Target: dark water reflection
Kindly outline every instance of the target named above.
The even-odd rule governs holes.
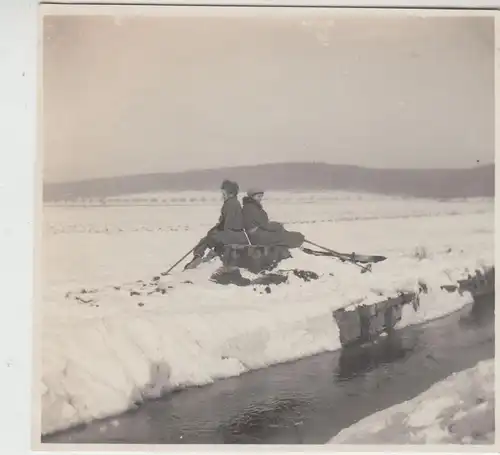
[[[474,366],[477,362],[494,357],[494,297],[487,297],[452,315],[422,326],[405,328],[379,340],[376,344],[351,348],[337,352],[322,354],[295,362],[276,366],[217,382],[212,385],[180,391],[160,400],[144,404],[141,408],[114,419],[98,422],[47,438],[44,442],[99,443],[126,443],[159,444],[163,443],[246,444],[323,444],[342,429],[373,413],[414,397],[436,382],[455,372]]]

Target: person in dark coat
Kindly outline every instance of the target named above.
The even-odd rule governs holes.
[[[257,188],[248,190],[246,197],[243,198],[243,223],[246,231],[252,244],[263,245],[278,245],[289,248],[299,248],[305,240],[304,236],[299,232],[287,231],[281,223],[270,221],[268,215],[262,205],[262,200],[264,195],[264,191]]]
[[[193,258],[185,267],[185,269],[195,268],[201,263],[207,249],[211,249],[212,251],[221,253],[221,249],[224,245],[231,244],[249,244],[244,231],[242,208],[237,196],[239,191],[239,187],[237,183],[228,180],[224,180],[221,186],[221,190],[224,202],[221,209],[221,213],[217,224],[207,232],[206,236],[199,241],[193,251]]]

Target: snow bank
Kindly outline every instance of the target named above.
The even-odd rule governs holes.
[[[396,295],[398,289],[415,289],[416,281],[400,273],[400,280],[394,271],[387,275],[382,270],[368,277],[343,264],[334,264],[340,278],[328,275],[308,284],[291,275],[289,283],[273,287],[269,295],[260,288],[222,287],[206,281],[206,277],[216,265],[209,265],[185,274],[186,282],[178,282],[173,278],[161,284],[167,289],[173,284],[173,289],[165,295],[133,296],[123,290],[109,290],[96,297],[98,306],[79,305],[68,299],[66,307],[54,302],[46,306],[44,317],[42,394],[43,432],[47,433],[83,422],[123,412],[145,399],[154,398],[168,391],[181,387],[206,384],[216,379],[237,375],[250,370],[340,348],[339,329],[332,315],[332,311],[349,303],[353,307]],[[445,276],[441,273],[437,278],[431,274],[433,281],[428,280],[429,293],[422,296],[418,313],[409,305],[405,307],[401,326],[423,322],[457,310],[471,301],[471,295],[450,294],[438,288]]]
[[[148,302],[144,307],[122,305],[112,310],[110,304],[105,313],[93,315],[90,308],[81,309],[77,318],[74,311],[70,322],[63,313],[46,324],[43,347],[43,375],[44,393],[42,397],[43,432],[51,431],[88,420],[125,411],[144,398],[152,398],[176,387],[205,384],[219,378],[237,375],[249,370],[337,348],[338,333],[326,306],[314,305],[309,306],[301,302],[270,302],[266,298],[250,300],[249,289],[245,297],[237,297],[232,290],[218,291],[214,285],[206,287],[203,301],[194,287],[185,289],[185,295],[171,301]],[[219,292],[219,300],[212,294]]]
[[[462,307],[472,300],[470,295],[449,294],[439,288],[444,284],[452,284],[470,272],[493,264],[493,219],[489,214],[446,217],[352,222],[347,230],[334,223],[325,227],[305,226],[302,230],[308,238],[327,244],[341,237],[346,250],[388,255],[390,259],[374,266],[373,274],[360,274],[358,268],[329,258],[308,256],[299,251],[281,265],[283,269],[296,268],[315,271],[321,278],[308,284],[291,274],[287,284],[270,287],[270,294],[261,287],[220,286],[207,280],[219,264],[204,264],[199,269],[175,274],[159,283],[165,294],[137,295],[132,290],[140,278],[149,279],[182,256],[187,246],[195,243],[204,229],[163,233],[153,228],[161,224],[154,212],[148,212],[150,232],[131,232],[126,230],[127,220],[133,216],[120,212],[123,234],[89,233],[88,227],[112,213],[98,216],[88,208],[78,212],[72,209],[72,216],[81,216],[81,220],[72,222],[85,228],[75,234],[49,231],[44,248],[44,270],[48,279],[43,294],[42,349],[42,430],[44,434],[128,410],[145,399],[152,398],[179,387],[207,384],[219,378],[234,376],[250,370],[340,348],[338,328],[332,314],[335,309],[376,302],[395,295],[402,290],[415,290],[420,280],[426,283],[430,293],[422,296],[418,313],[409,306],[405,308],[400,326],[415,324],[445,315]],[[89,305],[65,297],[67,291],[96,288],[89,296]],[[415,255],[415,246],[425,251]]]
[[[426,391],[413,399],[372,415],[343,430],[329,441],[333,444],[493,444],[495,439],[494,426],[494,359],[478,363],[475,367],[452,375],[431,387]]]

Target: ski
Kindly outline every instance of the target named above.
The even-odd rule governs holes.
[[[381,262],[387,259],[385,256],[377,255],[370,255],[351,253],[352,254],[344,253],[339,253],[328,251],[323,251],[313,250],[306,247],[302,247],[301,250],[305,253],[310,255],[319,256],[334,257],[344,262],[346,261],[351,262],[356,262],[364,264]]]

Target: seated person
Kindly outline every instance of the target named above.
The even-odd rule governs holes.
[[[246,231],[252,244],[259,245],[271,245],[282,246],[288,248],[299,248],[305,240],[304,236],[299,232],[287,231],[281,223],[271,222],[267,214],[262,205],[262,200],[264,196],[264,191],[256,188],[248,190],[247,196],[243,198],[243,224]]]
[[[206,236],[200,240],[193,251],[193,259],[185,266],[184,270],[195,268],[201,263],[207,249],[211,249],[221,256],[223,246],[229,244],[249,244],[244,231],[242,209],[241,205],[237,197],[239,191],[239,187],[237,183],[228,180],[224,180],[221,186],[221,190],[224,202],[222,206],[219,220],[217,224],[207,232]]]

